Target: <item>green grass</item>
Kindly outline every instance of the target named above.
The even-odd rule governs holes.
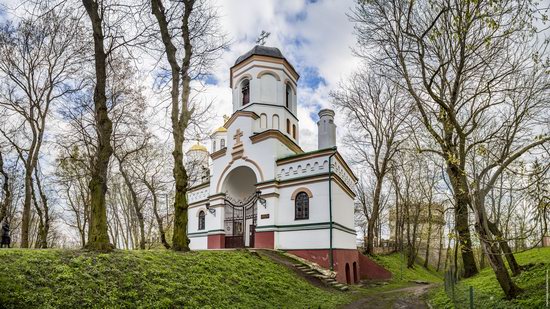
[[[392,273],[392,282],[400,282],[405,281],[418,280],[425,281],[433,283],[437,283],[442,281],[442,277],[434,271],[429,270],[420,265],[415,264],[414,268],[406,268],[406,261],[403,260],[403,256],[400,252],[387,255],[379,255],[374,257],[374,260],[378,263],[383,266]]]
[[[474,302],[476,308],[544,308],[545,304],[545,271],[550,268],[550,248],[535,248],[515,255],[517,260],[520,265],[535,264],[531,269],[522,272],[519,276],[512,278],[516,284],[525,291],[516,299],[511,301],[504,300],[504,295],[496,279],[492,269],[489,267],[484,269],[477,275],[471,278],[465,279],[459,282],[455,289],[455,294],[456,302],[466,307],[468,303],[468,294],[469,286],[474,287]],[[444,288],[439,288],[430,295],[432,305],[436,308],[453,308],[451,299],[445,293]]]
[[[181,254],[165,250],[135,251],[118,251],[108,254],[104,254],[72,250],[36,250],[6,249],[0,251],[0,308],[167,308],[182,307],[225,308],[229,307],[250,308],[302,308],[333,307],[350,301],[348,294],[323,290],[312,285],[297,276],[290,270],[265,258],[243,251],[204,251]]]

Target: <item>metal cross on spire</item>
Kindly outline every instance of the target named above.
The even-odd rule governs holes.
[[[259,36],[256,41],[256,44],[264,46],[265,44],[266,39],[270,36],[271,33],[264,30],[262,30],[261,34]]]

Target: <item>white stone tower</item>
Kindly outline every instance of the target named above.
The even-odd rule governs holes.
[[[317,122],[318,128],[318,149],[323,149],[330,148],[336,146],[336,125],[334,124],[334,120],[335,112],[330,109],[323,109],[318,112],[319,117],[319,121]]]
[[[299,139],[299,122],[297,116],[297,83],[299,76],[295,69],[285,58],[278,48],[257,45],[249,51],[237,59],[230,71],[230,80],[233,96],[233,112],[253,112],[259,117],[256,121],[255,132],[260,132],[268,130],[277,130],[284,134],[298,145]]]

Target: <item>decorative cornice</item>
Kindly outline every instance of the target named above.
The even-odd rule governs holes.
[[[343,167],[349,175],[353,178],[356,183],[358,179],[353,172],[347,163],[343,158],[339,152],[337,151],[337,147],[333,147],[331,148],[321,149],[310,152],[298,154],[276,160],[277,165],[281,165],[290,163],[297,162],[313,158],[329,155],[335,152],[336,154],[335,156],[338,161]]]
[[[259,61],[277,64],[282,64],[285,68],[292,76],[296,80],[298,80],[300,76],[292,66],[286,59],[275,58],[266,56],[258,55],[253,55],[241,63],[240,63],[230,68],[230,86],[233,87],[232,78],[234,72],[244,67],[254,61]]]
[[[210,181],[203,183],[196,186],[192,187],[187,190],[187,194],[188,193],[201,189],[208,187],[210,183]]]
[[[259,118],[259,116],[255,113],[251,111],[245,111],[239,110],[232,114],[231,118],[224,124],[224,127],[228,129],[233,122],[240,116],[253,118],[255,120]]]
[[[276,161],[277,165],[281,165],[285,164],[290,163],[301,161],[308,159],[324,156],[329,155],[335,152],[336,151],[336,147],[332,147],[334,148],[330,148],[324,149],[301,153],[283,158],[279,159]]]
[[[256,186],[258,189],[275,188],[282,188],[292,186],[328,181],[329,173],[321,173],[305,176],[282,180],[270,180],[262,182],[257,183]],[[338,174],[332,173],[332,180],[345,192],[353,199],[357,196],[356,195],[352,188],[348,187]]]
[[[355,184],[358,180],[358,179],[353,172],[341,155],[338,151],[336,154],[336,157],[340,163],[341,163],[344,168],[348,173],[354,180]]]
[[[293,141],[287,136],[278,130],[271,129],[249,136],[253,144],[272,138],[277,139],[291,150],[297,153],[303,153],[303,150]]]
[[[282,232],[289,231],[295,231],[329,229],[330,227],[330,222],[320,222],[316,223],[295,224],[289,225],[275,225],[257,226],[256,229],[258,231],[267,231],[265,230]],[[350,228],[336,222],[333,222],[333,229],[339,230],[350,234],[357,235],[355,229]]]
[[[228,147],[225,147],[217,151],[210,154],[210,157],[213,159],[211,160],[215,160],[219,158],[224,156],[226,154],[227,148]]]
[[[265,103],[254,102],[252,103],[248,103],[246,106],[242,107],[241,111],[246,111],[250,108],[255,105],[268,106],[274,108],[280,108],[287,111],[296,121],[300,121],[299,120],[294,114],[294,113],[285,106],[281,105]]]

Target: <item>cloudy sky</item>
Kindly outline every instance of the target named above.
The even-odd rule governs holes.
[[[229,50],[224,52],[207,82],[206,88],[203,94],[208,101],[214,102],[215,117],[210,126],[214,129],[223,124],[222,116],[232,114],[231,93],[229,86],[229,69],[237,58],[252,48],[262,29],[270,33],[265,45],[279,48],[300,74],[298,94],[298,116],[300,120],[300,144],[305,151],[317,149],[317,112],[322,108],[331,106],[329,92],[356,67],[358,60],[352,56],[352,49],[355,43],[352,24],[346,15],[354,4],[354,0],[214,0],[214,5],[218,8],[222,28],[226,33],[231,43]],[[10,19],[17,19],[17,15],[24,14],[21,0],[0,0],[0,22]],[[161,128],[167,128],[169,119],[167,114],[159,115],[156,121]],[[345,132],[341,115],[337,114],[336,122],[339,136]],[[154,102],[156,98],[151,96],[152,105],[159,106]],[[150,81],[152,87],[152,77]]]
[[[306,151],[316,149],[317,145],[317,113],[319,109],[330,106],[329,92],[335,88],[340,80],[350,73],[357,64],[357,60],[352,55],[351,49],[355,42],[353,26],[346,15],[354,4],[353,0],[321,0],[317,1],[307,0],[219,0],[217,3],[221,17],[222,28],[226,31],[232,43],[229,50],[224,53],[212,76],[208,81],[206,95],[215,99],[218,127],[222,122],[223,114],[230,115],[232,111],[231,92],[229,85],[229,68],[233,65],[236,58],[251,49],[262,29],[271,33],[265,45],[279,48],[300,74],[298,94],[298,116],[300,120],[300,133],[301,145]],[[336,120],[340,135],[344,130],[341,121],[338,116]]]

